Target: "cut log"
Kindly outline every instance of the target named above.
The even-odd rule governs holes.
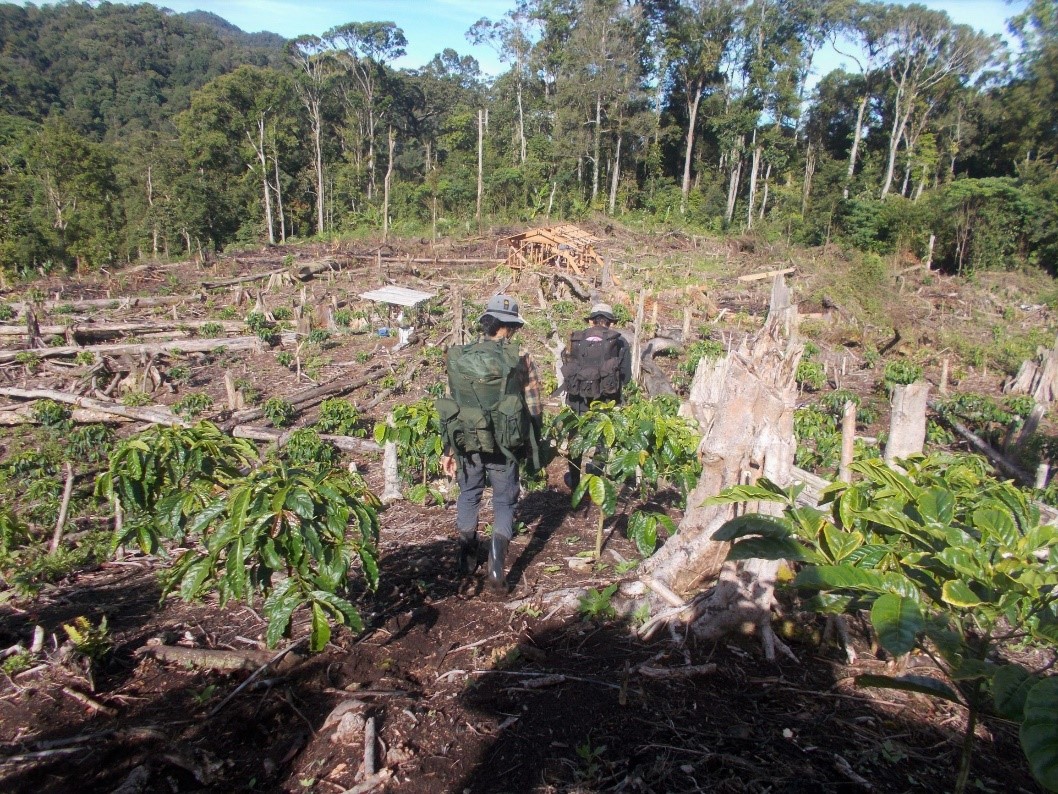
[[[176,339],[168,341],[148,344],[109,344],[86,346],[65,346],[33,350],[34,354],[41,358],[73,356],[83,351],[87,351],[97,354],[114,354],[145,355],[166,353],[170,351],[185,352],[208,352],[218,348],[230,350],[256,350],[264,344],[256,335],[239,337],[200,339]],[[5,350],[0,352],[0,363],[8,363],[16,360],[18,355],[24,351]],[[294,340],[294,334],[282,334],[283,342]]]
[[[0,396],[5,396],[28,400],[47,399],[101,412],[113,414],[135,420],[158,424],[173,424],[181,426],[189,426],[186,422],[174,414],[167,408],[163,406],[133,407],[59,391],[47,389],[24,389],[13,387],[0,387]]]
[[[773,270],[740,276],[736,279],[741,282],[747,282],[783,276],[794,272],[795,268],[792,267],[783,269]]]
[[[106,323],[71,323],[64,325],[38,325],[39,334],[45,336],[51,335],[80,338],[114,337],[124,335],[137,335],[168,332],[183,333],[189,330],[197,330],[207,325],[220,325],[225,333],[238,333],[245,330],[246,326],[243,322],[203,320],[174,321],[170,320],[152,321],[141,321]],[[27,337],[27,330],[23,325],[0,324],[0,337]]]
[[[286,444],[294,430],[281,431],[276,429],[258,427],[246,425],[240,425],[232,428],[231,433],[232,437],[261,441],[274,442],[280,447]],[[321,439],[344,451],[359,453],[375,453],[380,452],[382,448],[375,442],[371,440],[339,435],[320,434]]]
[[[74,300],[53,300],[45,301],[41,304],[45,310],[54,309],[62,307],[70,307],[75,310],[88,308],[119,309],[176,305],[184,303],[199,302],[204,301],[204,296],[200,294],[192,295],[144,297],[130,296],[111,298],[84,299]],[[21,313],[25,311],[28,304],[24,302],[13,302],[9,304],[16,312]]]
[[[704,434],[697,450],[703,465],[702,475],[687,500],[687,510],[676,535],[640,567],[640,579],[658,581],[683,598],[715,583],[711,593],[692,614],[692,629],[700,638],[714,638],[731,631],[753,626],[761,633],[766,655],[773,659],[776,647],[785,649],[770,627],[778,562],[759,560],[725,562],[730,544],[711,539],[716,530],[737,513],[732,505],[702,505],[705,500],[730,486],[751,483],[764,476],[785,487],[792,481],[795,446],[793,418],[797,395],[795,372],[804,347],[794,336],[796,313],[788,287],[780,275],[773,283],[771,309],[762,330],[719,361],[700,360],[686,412],[698,419]],[[775,512],[776,505],[766,503],[759,505],[760,512]]]
[[[92,424],[96,423],[111,424],[117,424],[135,421],[130,417],[122,416],[108,412],[85,408],[74,407],[71,413],[70,420],[76,424]],[[40,424],[39,420],[33,415],[33,404],[30,403],[16,409],[0,410],[0,426],[17,426],[27,424]]]

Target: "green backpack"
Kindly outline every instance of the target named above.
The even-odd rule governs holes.
[[[513,462],[526,444],[534,442],[520,378],[517,373],[520,357],[517,344],[490,340],[480,340],[471,344],[451,346],[446,354],[450,397],[437,398],[436,403],[444,439],[449,446],[462,452],[501,453]]]

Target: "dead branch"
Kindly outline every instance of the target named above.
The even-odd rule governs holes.
[[[265,651],[246,650],[240,651],[184,647],[159,644],[149,644],[137,650],[136,655],[149,655],[160,661],[179,665],[226,671],[243,670],[255,671],[276,663],[274,669],[278,672],[287,672],[303,661],[303,657],[295,655],[286,660],[288,653],[296,644],[291,646],[278,655]]]
[[[73,488],[74,476],[72,465],[69,460],[64,463],[66,473],[64,490],[57,520],[49,548],[50,553],[54,554],[58,549],[61,542],[66,521]]]

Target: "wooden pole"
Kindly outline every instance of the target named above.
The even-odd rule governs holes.
[[[1039,490],[1044,490],[1047,486],[1049,471],[1049,464],[1045,462],[1041,462],[1037,468],[1035,478],[1034,487]]]
[[[842,419],[842,436],[841,453],[838,476],[842,482],[851,482],[851,465],[854,455],[854,444],[856,425],[856,416],[857,408],[856,403],[850,400],[844,404]]]
[[[642,366],[641,357],[641,346],[643,335],[644,314],[645,306],[645,291],[640,291],[637,297],[636,310],[633,333],[631,373],[633,383],[640,383]]]
[[[948,394],[949,364],[949,360],[946,356],[942,361],[942,366],[939,385],[938,389],[940,394]]]
[[[58,517],[49,548],[50,553],[54,554],[58,550],[63,535],[73,488],[74,474],[71,463],[67,460],[64,464],[66,474],[64,490]]]

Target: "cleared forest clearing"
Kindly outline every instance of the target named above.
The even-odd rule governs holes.
[[[122,437],[149,423],[192,423],[206,418],[236,436],[290,445],[297,429],[318,425],[324,400],[341,397],[358,409],[352,424],[322,436],[342,449],[334,467],[356,466],[376,494],[385,490],[383,457],[371,429],[395,409],[434,395],[444,378],[443,348],[453,340],[454,307],[468,330],[488,296],[501,288],[520,296],[528,322],[521,340],[551,379],[557,341],[582,325],[587,293],[599,289],[652,344],[643,378],[685,396],[693,375],[688,356],[695,341],[731,347],[762,326],[775,270],[787,273],[822,383],[802,381],[801,405],[844,389],[870,408],[856,435],[875,443],[888,429],[887,365],[916,366],[935,389],[1002,398],[1002,382],[1054,336],[1054,284],[1044,276],[980,274],[972,281],[930,272],[920,262],[828,255],[762,243],[592,229],[607,266],[588,281],[555,269],[494,266],[505,232],[439,249],[415,241],[271,249],[222,257],[208,264],[166,264],[100,277],[45,281],[7,295],[0,359],[5,495],[39,545],[61,533],[60,546],[83,564],[49,570],[35,557],[8,550],[0,615],[0,648],[30,649],[38,633],[42,642],[27,669],[10,669],[0,694],[0,780],[10,790],[78,790],[441,791],[897,791],[951,788],[964,713],[918,694],[856,688],[854,675],[892,670],[892,661],[871,644],[868,624],[850,623],[852,655],[821,641],[822,619],[795,612],[780,588],[778,631],[795,656],[766,661],[753,637],[677,643],[667,634],[645,643],[608,612],[607,586],[633,576],[640,555],[621,509],[607,525],[603,558],[592,561],[598,508],[571,508],[559,457],[519,506],[509,598],[494,600],[454,577],[453,505],[403,499],[382,510],[378,591],[353,584],[365,631],[336,630],[322,653],[308,656],[301,641],[314,629],[306,610],[295,613],[288,641],[269,652],[260,603],[159,601],[158,571],[166,562],[128,547],[120,559],[104,561],[87,547],[113,528],[113,509],[91,497],[104,439],[60,434],[42,397],[71,406],[74,429],[101,423]],[[981,726],[973,776],[985,789],[1037,791],[1011,725],[995,719]],[[405,312],[359,296],[388,284],[437,295]],[[674,494],[663,489],[652,505],[678,523],[684,512]],[[813,469],[833,479],[835,464],[815,444]],[[96,631],[99,655],[78,653]],[[960,438],[934,436],[929,443],[959,446]]]

